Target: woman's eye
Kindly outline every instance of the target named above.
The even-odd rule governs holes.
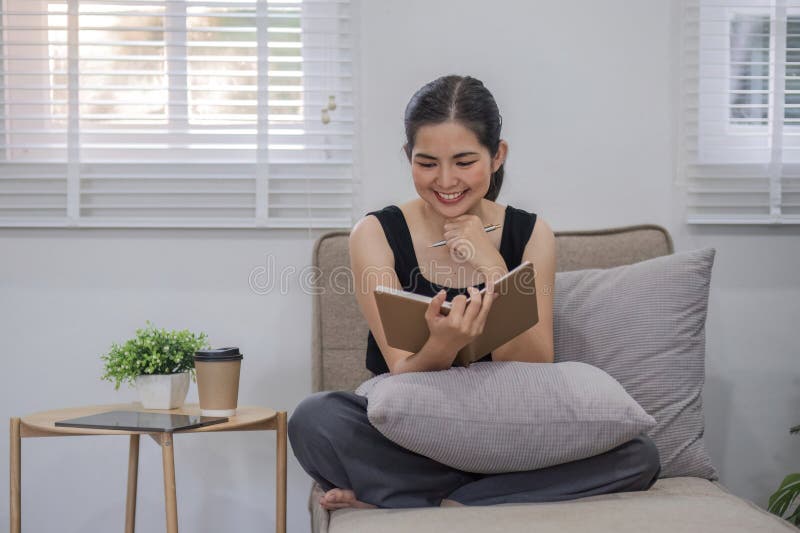
[[[460,167],[467,167],[475,163],[477,161],[470,161],[468,162],[457,162],[456,164]],[[435,166],[437,164],[433,163],[425,163],[417,162],[418,165],[425,168],[431,168]]]

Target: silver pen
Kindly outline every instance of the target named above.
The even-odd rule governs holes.
[[[501,227],[503,225],[499,224],[496,224],[492,225],[488,225],[484,227],[484,231],[488,233],[489,232],[493,231]],[[445,245],[447,242],[447,240],[441,240],[429,246],[430,247],[437,247]]]

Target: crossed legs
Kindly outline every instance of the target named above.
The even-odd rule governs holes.
[[[460,471],[394,444],[370,424],[366,414],[367,399],[350,392],[338,391],[314,393],[300,403],[288,422],[288,435],[294,452],[302,467],[327,492],[322,504],[331,509],[362,504],[379,507],[398,508],[440,506],[444,498],[466,505],[481,505],[564,500],[614,492],[646,490],[657,480],[660,468],[658,451],[650,439],[642,435],[605,453],[577,461],[537,470],[488,475]]]

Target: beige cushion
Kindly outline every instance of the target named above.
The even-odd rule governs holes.
[[[659,480],[649,491],[615,493],[559,502],[524,504],[509,504],[490,506],[400,509],[344,509],[329,513],[311,514],[318,520],[312,524],[314,530],[323,533],[437,533],[452,531],[463,533],[484,533],[488,532],[585,533],[592,531],[622,533],[729,533],[734,532],[797,533],[797,529],[753,504],[729,493],[719,484],[699,478],[680,477]],[[312,503],[318,500],[320,492],[313,492]]]

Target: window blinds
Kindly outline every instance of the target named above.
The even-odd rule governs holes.
[[[351,227],[353,215],[354,69],[352,58],[355,38],[348,1],[186,0],[4,0],[0,43],[2,56],[0,121],[3,135],[0,156],[0,226],[195,227]]]
[[[775,224],[800,222],[800,0],[683,0],[683,14],[681,150],[679,155],[688,193],[687,222],[701,224]]]

